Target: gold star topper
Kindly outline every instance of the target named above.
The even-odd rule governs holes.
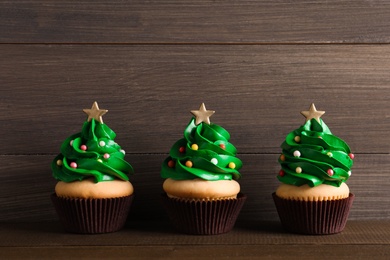
[[[215,112],[216,111],[206,110],[204,103],[202,103],[199,109],[200,110],[192,110],[191,113],[196,117],[196,121],[195,124],[198,125],[203,122],[210,124],[210,119],[209,119]]]
[[[108,110],[99,109],[98,105],[99,104],[95,101],[92,106],[91,109],[83,109],[83,110],[88,116],[88,117],[87,121],[89,122],[93,119],[101,123],[103,123],[102,116],[108,112]]]
[[[314,118],[315,119],[319,122],[320,122],[320,118],[324,113],[325,115],[325,111],[317,111],[315,106],[313,102],[310,107],[309,111],[301,111],[301,114],[306,117],[306,121],[308,121]]]

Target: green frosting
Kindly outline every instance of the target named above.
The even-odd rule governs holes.
[[[353,164],[354,155],[351,154],[349,146],[341,139],[333,135],[327,126],[322,120],[311,119],[299,128],[289,133],[281,146],[283,153],[279,159],[282,169],[277,177],[283,183],[299,186],[307,184],[312,188],[321,184],[326,184],[338,187],[349,178],[351,174],[350,170]]]
[[[105,124],[92,119],[83,123],[82,131],[67,138],[61,145],[61,153],[52,161],[51,166],[54,178],[66,182],[71,182],[77,180],[81,180],[92,177],[94,178],[95,182],[108,181],[116,179],[128,180],[127,174],[133,173],[133,169],[131,165],[124,160],[125,153],[121,148],[114,140],[116,136],[115,132]]]
[[[238,171],[242,166],[241,160],[236,157],[237,150],[229,141],[230,135],[225,129],[218,125],[214,124],[208,124],[203,122],[197,125],[195,123],[195,118],[192,118],[184,132],[184,137],[176,142],[172,147],[170,151],[170,156],[162,163],[161,178],[171,178],[175,180],[185,180],[199,178],[210,181],[238,179],[242,176]],[[186,166],[187,161],[191,163],[191,167]],[[195,143],[198,147],[192,147]]]

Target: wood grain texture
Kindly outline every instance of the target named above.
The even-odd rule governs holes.
[[[57,220],[49,198],[55,183],[50,172],[50,162],[59,151],[60,145],[67,136],[80,131],[86,116],[82,111],[97,100],[101,108],[110,110],[103,120],[117,133],[116,141],[127,151],[127,157],[137,171],[132,180],[136,189],[136,197],[129,220],[167,220],[159,201],[162,181],[159,176],[160,165],[173,143],[183,136],[184,129],[191,117],[189,111],[198,108],[201,102],[216,113],[210,120],[226,128],[244,163],[241,185],[248,198],[239,219],[242,223],[255,220],[276,220],[277,215],[270,195],[278,184],[275,175],[279,168],[277,160],[281,144],[287,134],[301,125],[305,119],[298,113],[314,102],[319,110],[325,110],[324,120],[333,133],[346,141],[357,156],[352,177],[348,183],[356,196],[350,219],[355,220],[377,219],[390,220],[389,194],[390,144],[389,128],[390,64],[390,4],[385,1],[238,1],[116,1],[2,1],[0,7],[0,137],[0,221],[8,222]]]
[[[39,1],[2,1],[0,8],[0,43],[7,43],[241,43],[384,43],[389,43],[390,37],[388,26],[390,22],[390,10],[388,1],[335,1],[287,1],[210,1],[141,1],[56,1],[43,0]]]
[[[25,222],[50,221],[58,219],[50,200],[49,195],[53,192],[56,181],[51,177],[50,163],[54,156],[50,155],[17,155],[6,156],[2,155],[0,159],[0,181],[1,185],[0,194],[0,222]],[[356,197],[350,215],[350,220],[389,219],[390,192],[386,184],[390,182],[390,160],[389,155],[381,155],[361,154],[356,158],[352,176],[347,183]],[[244,166],[241,171],[243,177],[240,181],[241,189],[248,197],[239,217],[238,222],[255,221],[274,221],[279,219],[271,196],[279,184],[276,175],[279,170],[279,166],[277,162],[278,154],[239,154],[239,158],[243,159]],[[160,165],[167,155],[163,154],[158,155],[150,154],[129,154],[126,158],[134,167],[136,172],[130,179],[135,188],[135,197],[131,210],[129,221],[151,221],[168,220],[160,201],[163,180],[160,176]]]
[[[4,111],[0,115],[0,136],[7,137],[0,139],[0,154],[55,154],[64,139],[75,132],[79,132],[86,115],[82,112],[82,108],[89,108],[96,99],[102,108],[109,109],[104,121],[117,133],[117,141],[129,153],[167,153],[174,142],[182,137],[184,129],[191,117],[190,110],[197,109],[202,101],[208,109],[217,110],[211,121],[224,127],[231,133],[231,141],[241,153],[280,153],[280,145],[288,133],[303,124],[304,119],[299,112],[308,109],[311,102],[315,103],[318,109],[327,111],[323,118],[334,134],[346,140],[355,153],[390,153],[390,137],[388,133],[390,104],[390,77],[388,71],[390,64],[390,47],[386,45],[309,45],[305,46],[275,45],[270,46],[204,45],[186,46],[174,45],[122,46],[86,45],[2,45],[0,49],[0,105]]]
[[[215,236],[198,236],[182,234],[173,229],[166,221],[137,221],[129,222],[123,229],[118,232],[99,235],[77,235],[65,232],[58,221],[39,222],[33,223],[0,223],[0,249],[7,246],[34,247],[55,247],[59,246],[66,247],[71,247],[76,245],[85,247],[92,246],[158,246],[176,246],[181,245],[188,246],[225,245],[229,246],[238,245],[285,245],[293,243],[298,246],[307,245],[365,245],[369,244],[374,245],[388,245],[390,242],[390,223],[377,220],[363,221],[365,220],[352,220],[348,222],[343,232],[329,236],[311,236],[299,235],[285,232],[279,222],[275,221],[261,221],[257,220],[237,223],[231,232]]]
[[[89,259],[96,258],[135,259],[198,259],[201,257],[203,259],[274,259],[313,259],[326,260],[330,258],[348,259],[353,260],[358,256],[364,259],[374,258],[379,260],[384,259],[388,259],[390,252],[390,247],[382,245],[349,245],[345,246],[333,245],[331,251],[328,245],[307,245],[299,246],[290,244],[288,245],[243,245],[221,246],[210,245],[200,246],[185,246],[181,245],[166,247],[168,246],[144,246],[122,247],[124,246],[102,247],[98,248],[94,247],[75,246],[69,247],[30,247],[26,248],[16,247],[11,247],[5,248],[0,251],[0,257],[7,259],[41,259],[56,256],[56,259],[67,259],[76,258]]]
[[[340,234],[328,236],[305,236],[285,233],[278,223],[257,221],[236,226],[230,233],[214,236],[194,236],[177,233],[168,226],[160,222],[148,223],[132,223],[119,232],[100,235],[77,235],[66,233],[62,230],[58,222],[5,224],[0,224],[0,258],[5,259],[29,259],[46,258],[55,256],[56,259],[82,258],[149,259],[153,258],[164,259],[222,259],[226,258],[249,259],[259,258],[270,259],[327,259],[331,258],[351,259],[362,258],[387,259],[390,252],[389,224],[381,221],[349,221],[344,231]]]

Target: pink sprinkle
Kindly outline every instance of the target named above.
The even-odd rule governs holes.
[[[77,169],[77,163],[73,162],[71,162],[70,165],[70,167],[75,169],[76,167]]]
[[[354,155],[353,153],[349,153],[349,155],[348,156],[353,160],[355,156]]]
[[[285,174],[286,173],[282,170],[279,171],[279,176],[283,177]]]
[[[334,175],[334,171],[332,169],[328,169],[327,172],[329,176],[333,176]]]
[[[110,158],[110,155],[107,153],[105,153],[103,157],[106,159]]]
[[[85,145],[81,145],[80,148],[81,150],[86,151],[87,150],[87,146]]]

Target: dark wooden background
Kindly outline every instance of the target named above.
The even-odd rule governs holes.
[[[80,131],[85,116],[81,109],[91,107],[93,101],[98,101],[101,108],[110,110],[103,120],[118,134],[116,140],[127,152],[126,159],[134,166],[136,173],[131,178],[136,194],[130,218],[158,220],[167,218],[159,202],[161,189],[160,166],[174,142],[181,137],[191,116],[189,112],[205,102],[207,108],[216,112],[210,120],[228,130],[243,162],[241,188],[249,196],[238,220],[278,220],[271,196],[277,185],[279,146],[287,134],[305,122],[299,112],[314,102],[319,110],[326,110],[323,118],[334,134],[344,139],[350,146],[356,157],[349,185],[356,199],[349,219],[390,219],[390,134],[389,129],[390,101],[390,7],[387,1],[198,1],[0,1],[0,222],[57,220],[49,198],[56,182],[51,175],[50,164],[65,137]]]

